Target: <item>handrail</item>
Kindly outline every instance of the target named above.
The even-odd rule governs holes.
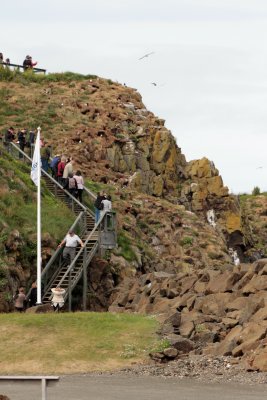
[[[84,191],[87,192],[88,195],[92,197],[93,200],[96,200],[97,196],[92,192],[84,185]]]
[[[51,257],[45,267],[43,271],[42,272],[41,276],[43,277],[47,271],[50,267],[51,265],[56,259],[59,254],[59,253],[63,251],[62,248],[57,248],[56,250]],[[81,212],[77,217],[73,224],[72,225],[69,230],[74,230],[79,221],[83,215],[85,213]]]
[[[24,70],[33,70],[35,72],[42,72],[46,73],[46,69],[43,69],[34,67],[30,68],[26,68],[22,65],[10,63],[2,62],[1,61],[0,65],[3,65],[7,67],[16,67],[20,69],[21,67]]]
[[[69,196],[74,202],[80,206],[83,210],[88,212],[93,218],[94,216],[91,210],[80,202],[78,199],[71,195],[68,191],[64,189],[62,185],[57,181],[49,174],[44,170],[41,167],[41,170],[42,174],[46,176],[58,187],[62,190],[63,190],[65,194]],[[9,142],[13,147],[27,159],[28,159],[28,161],[32,162],[32,159],[13,142]]]
[[[97,197],[93,192],[84,185],[84,190],[88,195],[89,196],[94,200],[92,201],[95,201]],[[53,158],[54,157],[50,157],[51,162]]]
[[[59,380],[59,376],[47,376],[44,375],[40,376],[0,376],[0,381],[23,381],[21,382],[30,381],[34,381],[39,380],[41,383],[41,392],[42,400],[46,400],[47,398],[47,386],[50,382],[54,381],[54,382]]]
[[[86,244],[87,244],[93,234],[97,229],[100,225],[105,216],[105,214],[102,215],[102,216],[89,234],[87,238],[84,243],[84,245],[78,252],[65,273],[58,284],[57,283],[57,287],[60,287],[61,284],[68,275],[73,268],[75,264],[78,259],[82,254],[83,251],[85,251]]]

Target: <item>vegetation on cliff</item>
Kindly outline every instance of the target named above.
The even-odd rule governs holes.
[[[229,194],[213,162],[205,158],[187,162],[170,131],[164,125],[164,121],[146,109],[139,94],[133,89],[99,77],[61,75],[38,78],[33,75],[13,74],[9,71],[0,81],[0,128],[3,132],[8,126],[34,128],[41,124],[43,137],[53,148],[55,153],[71,155],[75,161],[75,168],[81,170],[91,188],[104,190],[112,195],[112,203],[117,212],[118,228],[118,248],[105,254],[105,259],[94,259],[88,271],[88,298],[91,311],[105,310],[161,313],[175,320],[175,328],[183,342],[191,341],[190,348],[202,351],[202,347],[197,347],[197,340],[203,340],[205,345],[209,343],[220,343],[218,353],[223,346],[224,338],[235,332],[234,341],[228,350],[232,354],[242,355],[251,350],[250,343],[261,352],[262,339],[266,337],[266,323],[254,325],[254,314],[266,312],[265,262],[250,267],[248,262],[266,253],[265,227],[266,205],[264,197],[256,196],[245,204],[236,197]],[[255,308],[251,309],[248,318],[244,319],[240,310],[247,299],[255,301]],[[241,261],[247,262],[234,269],[234,264],[229,252],[229,246],[236,250]],[[28,205],[34,197],[33,188],[22,190],[23,202]],[[58,225],[58,215],[54,223],[59,229],[54,237],[66,232],[67,227]],[[241,297],[239,308],[231,309],[231,304],[237,297]],[[17,269],[21,268],[21,260],[14,257],[13,262]],[[251,339],[250,330],[256,328],[258,333]],[[33,230],[28,226],[27,235],[33,235]],[[51,251],[56,244],[52,240],[49,247]],[[44,190],[44,199],[52,200]],[[212,215],[213,220],[208,222],[207,215]],[[247,345],[238,347],[243,339]],[[8,237],[4,246],[8,250]]]
[[[1,149],[0,168],[0,210],[0,311],[9,311],[10,301],[12,304],[12,296],[19,285],[27,286],[35,279],[36,273],[36,188],[30,178],[30,168],[21,162],[14,160]],[[43,185],[42,194],[42,217],[43,261],[47,260],[50,255],[53,248],[62,238],[64,234],[71,225],[74,219],[69,210],[53,198]]]

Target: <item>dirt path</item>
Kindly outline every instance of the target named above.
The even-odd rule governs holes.
[[[233,384],[232,383],[214,384],[202,383],[187,379],[142,376],[108,375],[96,376],[87,375],[81,376],[71,376],[61,377],[59,382],[54,386],[48,389],[48,396],[47,400],[145,400],[240,400],[262,400],[267,395],[267,384],[254,386]],[[33,385],[28,383],[22,384],[3,383],[0,388],[0,393],[8,395],[11,400],[36,400],[41,399],[41,393],[39,385]]]

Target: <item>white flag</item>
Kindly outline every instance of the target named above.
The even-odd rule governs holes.
[[[39,179],[38,168],[40,168],[39,163],[40,165],[40,132],[39,127],[37,131],[37,136],[35,144],[34,152],[32,162],[31,174],[31,178],[37,187],[39,184]]]

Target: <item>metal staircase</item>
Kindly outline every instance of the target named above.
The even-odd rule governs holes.
[[[110,249],[116,247],[116,236],[115,213],[109,212],[102,216],[96,225],[94,214],[91,210],[92,205],[96,197],[92,192],[85,187],[84,192],[85,202],[81,203],[67,191],[54,179],[46,171],[42,170],[42,179],[50,192],[68,206],[76,216],[76,220],[69,230],[74,230],[80,237],[84,243],[84,248],[77,248],[76,256],[70,265],[66,265],[62,258],[63,248],[57,248],[45,267],[42,271],[42,303],[49,303],[51,300],[51,288],[57,287],[61,287],[65,289],[65,301],[68,300],[69,306],[69,310],[71,310],[71,301],[72,291],[75,287],[83,275],[83,309],[86,310],[87,294],[87,269],[94,255],[102,249]],[[10,143],[8,150],[14,157],[29,164],[32,162],[31,158],[18,147],[14,143]]]

